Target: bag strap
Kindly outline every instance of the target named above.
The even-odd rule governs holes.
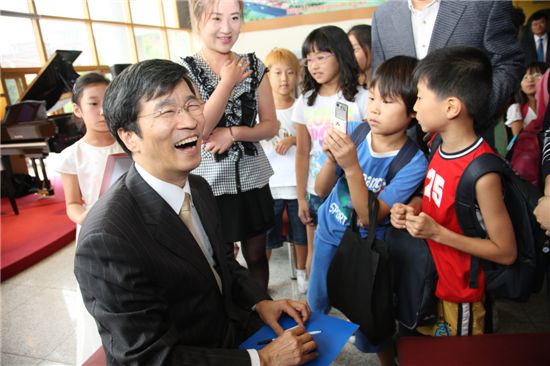
[[[520,105],[520,111],[523,119],[525,119],[525,118],[527,115],[529,107],[528,103],[524,103]]]
[[[369,197],[368,201],[369,209],[369,232],[367,237],[367,241],[368,245],[372,246],[376,238],[376,228],[378,225],[378,212],[380,208],[380,203],[378,199],[374,193],[368,190]],[[354,233],[358,233],[359,229],[357,226],[357,212],[352,207],[351,213],[351,217],[350,226]]]
[[[506,161],[495,154],[487,153],[477,157],[470,162],[464,171],[459,181],[456,192],[455,207],[457,218],[460,226],[466,236],[486,238],[487,234],[486,230],[480,223],[476,208],[477,205],[475,191],[475,186],[478,179],[488,173],[493,172],[506,176],[512,173],[511,169]],[[471,256],[470,277],[469,288],[478,288],[478,276],[480,264],[480,258],[476,256]]]
[[[415,155],[419,149],[417,145],[408,137],[405,145],[401,148],[395,158],[391,162],[385,179],[386,181],[386,185],[388,185],[398,172],[402,168],[408,164],[412,159]]]
[[[411,161],[419,149],[417,145],[408,136],[406,141],[390,164],[385,180],[387,186],[398,172]],[[350,139],[358,146],[365,140],[366,136],[370,130],[369,124],[365,122],[358,125],[358,127],[354,130],[350,136]],[[336,174],[339,177],[344,174],[343,170],[337,165]]]
[[[364,141],[367,135],[370,130],[370,126],[367,122],[363,122],[358,125],[354,130],[350,136],[351,139],[357,147],[361,142],[363,142]]]

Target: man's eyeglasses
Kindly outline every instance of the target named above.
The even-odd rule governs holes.
[[[325,53],[327,54],[317,55],[319,56],[310,57],[303,59],[302,58],[300,62],[302,66],[306,67],[311,66],[314,64],[323,64],[331,57],[335,55],[332,53]]]
[[[194,117],[198,117],[202,115],[202,107],[205,103],[197,100],[189,101],[189,102],[182,106],[172,105],[167,105],[158,110],[148,114],[143,115],[139,115],[138,118],[144,118],[148,117],[157,118],[161,118],[167,120],[172,119],[184,111]]]

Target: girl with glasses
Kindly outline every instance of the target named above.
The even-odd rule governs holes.
[[[306,226],[307,232],[308,251],[306,267],[306,271],[309,275],[311,268],[311,258],[313,257],[314,235],[317,223],[317,210],[323,201],[315,192],[314,187],[316,177],[320,170],[326,156],[323,152],[322,147],[326,132],[332,125],[335,119],[335,110],[338,102],[345,104],[347,108],[347,121],[365,121],[368,91],[359,86],[358,79],[359,70],[352,46],[345,32],[336,26],[325,26],[313,30],[307,37],[302,46],[302,63],[304,75],[302,85],[303,95],[296,101],[291,119],[295,123],[297,144],[296,159],[296,181],[299,211],[299,217]]]
[[[533,120],[537,117],[537,101],[535,97],[536,87],[537,82],[541,79],[543,73],[546,71],[547,67],[545,63],[536,62],[529,65],[521,81],[521,88],[514,97],[514,103],[509,106],[507,111],[505,124],[511,129],[512,135],[516,135]]]

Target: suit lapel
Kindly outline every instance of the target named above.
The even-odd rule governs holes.
[[[414,44],[414,37],[412,31],[411,13],[407,1],[401,1],[397,3],[391,16],[391,20],[395,33],[391,38],[392,42],[397,42],[399,45],[398,49],[403,51],[401,54],[416,57],[416,52]]]
[[[191,233],[168,204],[143,179],[133,165],[128,172],[126,179],[126,184],[129,190],[136,202],[147,225],[147,229],[153,237],[164,247],[194,267],[208,280],[212,281],[213,285],[217,287],[217,285],[208,263],[202,252]]]
[[[430,42],[428,53],[434,50],[446,47],[448,42],[458,23],[466,7],[467,6],[460,1],[441,1],[439,10],[436,19]]]

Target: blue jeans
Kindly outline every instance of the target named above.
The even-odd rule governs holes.
[[[327,277],[328,269],[335,254],[338,246],[322,240],[316,234],[314,241],[314,248],[312,261],[312,265],[307,296],[307,301],[312,311],[326,313],[330,310],[330,304],[327,289]]]

